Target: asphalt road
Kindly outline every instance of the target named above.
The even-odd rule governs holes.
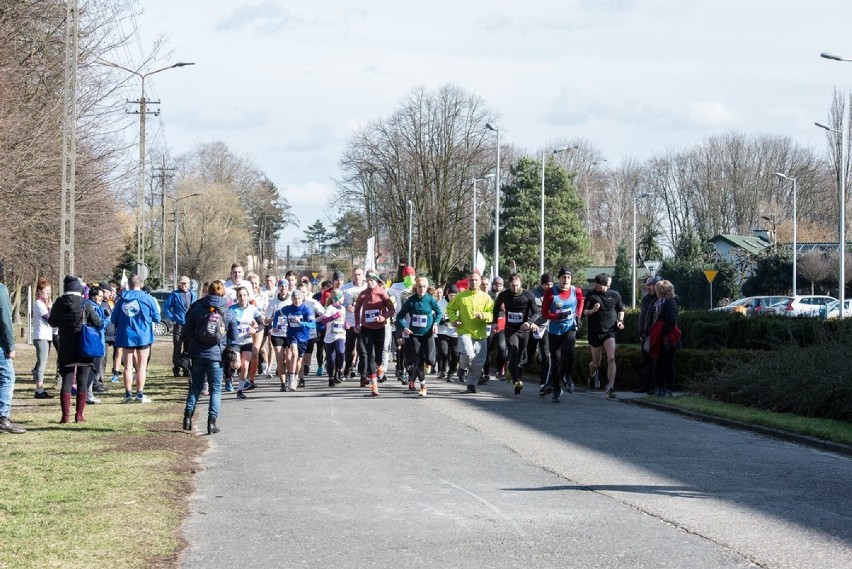
[[[391,379],[382,386],[382,397],[373,398],[351,381],[329,390],[324,379],[310,378],[308,387],[296,393],[282,393],[267,379],[242,402],[227,393],[219,420],[222,432],[211,437],[212,447],[203,457],[184,532],[190,545],[181,560],[183,568],[237,567],[473,567],[606,567],[709,568],[732,567],[852,567],[852,459],[605,398],[599,393],[574,393],[557,406],[537,396],[531,387],[515,398],[507,385],[493,382],[475,395],[463,394],[463,386],[434,380],[427,398],[419,398]],[[199,428],[205,423],[206,402],[195,417]]]

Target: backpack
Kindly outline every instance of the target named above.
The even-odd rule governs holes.
[[[201,318],[196,329],[195,338],[200,344],[207,346],[212,346],[220,344],[224,339],[226,335],[226,329],[224,312],[221,309],[211,306],[204,314]]]

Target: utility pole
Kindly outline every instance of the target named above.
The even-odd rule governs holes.
[[[137,274],[143,278],[141,267],[145,264],[144,257],[145,250],[144,235],[144,202],[146,135],[146,117],[149,113],[159,117],[160,109],[148,110],[148,104],[160,105],[160,101],[150,101],[145,98],[145,80],[142,76],[142,93],[140,99],[133,101],[127,99],[127,104],[139,104],[139,110],[128,111],[128,114],[134,114],[139,115],[140,119],[138,174],[138,184],[136,205],[137,239]]]
[[[164,156],[162,159],[162,166],[154,169],[159,173],[160,184],[161,210],[161,239],[160,262],[160,288],[165,289],[165,275],[166,253],[165,245],[166,223],[165,201],[166,197],[166,179],[175,176],[170,173],[176,171],[176,167],[166,167],[166,161]]]
[[[59,277],[60,281],[66,273],[66,256],[68,273],[75,274],[75,229],[76,167],[76,127],[77,113],[76,100],[79,28],[77,0],[67,0],[65,83],[63,96],[64,102],[62,162],[61,173],[61,202],[59,254]]]

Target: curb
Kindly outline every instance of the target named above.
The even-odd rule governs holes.
[[[755,433],[777,439],[802,445],[852,458],[852,446],[820,439],[805,435],[797,434],[772,428],[719,417],[712,416],[647,401],[639,399],[622,399],[623,402],[670,413],[680,415],[691,419]]]

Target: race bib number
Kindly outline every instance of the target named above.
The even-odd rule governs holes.
[[[376,309],[372,310],[365,310],[365,322],[372,323],[377,321],[380,314],[380,310]]]
[[[250,330],[250,326],[245,324],[240,324],[238,329],[239,331],[239,335],[243,336],[245,335],[249,335]]]
[[[292,315],[288,316],[288,323],[289,327],[293,328],[297,328],[301,327],[301,323],[302,319],[300,315]]]
[[[532,332],[532,334],[533,338],[537,339],[541,339],[542,337],[542,332],[538,329],[537,329]]]
[[[489,336],[491,334],[492,326],[491,324],[487,324],[486,327],[486,332]]]
[[[286,325],[284,321],[280,319],[277,323],[275,328],[276,332],[280,333],[284,333],[286,330]]]
[[[563,307],[565,308],[560,308],[556,310],[556,314],[562,319],[566,319],[570,318],[574,316],[574,312],[573,308],[569,307]]]
[[[508,323],[513,324],[523,324],[523,313],[515,312],[507,312],[507,319]]]
[[[417,314],[412,314],[411,317],[411,326],[421,328],[426,326],[428,321],[427,315]]]
[[[342,333],[344,330],[344,325],[342,322],[336,321],[332,323],[332,332],[335,333]]]

